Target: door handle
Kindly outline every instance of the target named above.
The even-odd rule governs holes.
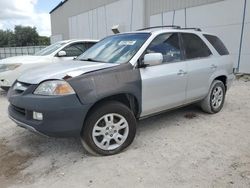
[[[182,70],[178,70],[180,71],[176,74],[181,76],[187,74],[187,72],[186,72],[181,69]]]
[[[213,64],[209,67],[212,69],[216,69],[218,67],[214,64]]]

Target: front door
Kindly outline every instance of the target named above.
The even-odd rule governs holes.
[[[186,62],[182,61],[182,55],[180,46],[179,33],[165,33],[167,34],[162,34],[156,37],[149,46],[145,53],[162,53],[164,58],[162,64],[154,66],[149,66],[145,68],[140,68],[141,77],[142,81],[142,110],[141,117],[145,116],[162,111],[184,104],[185,100],[187,80],[187,71]]]

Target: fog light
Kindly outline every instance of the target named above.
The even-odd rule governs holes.
[[[42,119],[43,121],[43,114],[38,112],[33,111],[33,119],[41,121]]]

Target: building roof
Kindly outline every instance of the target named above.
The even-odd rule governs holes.
[[[64,4],[69,0],[64,0],[62,1],[54,8],[49,12],[51,14],[52,13]]]

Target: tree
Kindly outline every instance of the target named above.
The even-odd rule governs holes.
[[[37,32],[35,27],[24,26],[18,25],[19,26],[15,26],[14,32],[15,32],[16,45],[19,46],[30,46],[38,44],[38,40],[39,36]]]
[[[15,37],[14,33],[10,30],[5,30],[7,31],[0,30],[0,46],[4,47],[7,46],[15,46]]]
[[[0,47],[6,47],[21,46],[25,46],[48,45],[50,44],[50,40],[49,37],[43,36],[39,36],[39,34],[37,32],[35,27],[24,26],[18,25],[17,27],[16,25],[14,31],[8,30],[0,30]]]
[[[38,41],[38,45],[49,45],[50,43],[50,38],[45,36],[39,36]]]

